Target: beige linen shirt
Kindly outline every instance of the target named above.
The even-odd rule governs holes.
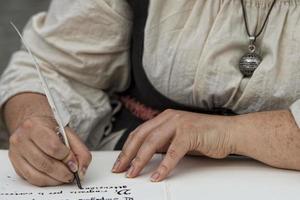
[[[164,95],[178,102],[203,108],[226,107],[239,114],[280,109],[290,109],[300,128],[300,0],[277,0],[266,26],[261,35],[257,40],[257,45],[263,57],[262,62],[251,78],[244,78],[238,68],[239,60],[247,50],[248,40],[242,14],[241,0],[150,0],[149,11],[145,32],[143,64],[148,78],[155,88]],[[40,60],[45,75],[58,101],[61,105],[64,121],[74,128],[91,149],[99,148],[99,144],[103,143],[104,135],[116,139],[120,136],[106,131],[111,123],[112,113],[108,93],[124,90],[130,83],[130,64],[128,59],[132,20],[132,14],[129,6],[125,0],[53,0],[48,13],[44,12],[34,15],[24,30],[24,36],[36,57]],[[22,48],[13,55],[10,63],[0,80],[0,103],[1,107],[10,97],[22,92],[32,92],[43,93],[39,80],[31,60],[26,51]],[[245,0],[250,31],[260,28],[270,6],[271,0]]]

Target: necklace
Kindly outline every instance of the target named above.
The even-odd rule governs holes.
[[[243,15],[244,20],[247,33],[249,40],[248,53],[247,53],[240,59],[239,68],[242,74],[246,77],[251,77],[254,72],[262,61],[262,57],[256,52],[256,46],[255,44],[256,40],[260,35],[264,29],[268,20],[270,14],[277,0],[273,0],[272,4],[268,12],[263,24],[261,28],[257,34],[256,33],[250,34],[250,33],[247,20],[247,15],[245,7],[244,2],[243,0],[240,0],[242,5]]]

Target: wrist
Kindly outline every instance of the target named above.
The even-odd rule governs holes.
[[[237,115],[235,116],[230,116],[227,124],[228,128],[228,131],[230,135],[231,153],[232,154],[240,155],[244,155],[247,156],[248,146],[250,142],[247,138],[246,136],[250,130],[247,128],[247,124],[245,124],[245,116],[241,115]]]
[[[280,168],[295,169],[300,170],[300,152],[300,132],[291,114],[288,110],[278,110],[276,111],[270,111],[253,113],[236,116],[234,118],[235,123],[234,123],[231,134],[235,145],[235,154],[247,156],[272,166]]]
[[[259,112],[233,116],[231,124],[231,133],[232,141],[235,147],[235,154],[242,155],[254,158],[260,158],[265,154],[270,151],[271,147],[278,143],[277,149],[279,149],[279,143],[284,142],[286,138],[290,135],[296,135],[297,129],[290,113],[288,110],[282,110],[278,111]]]
[[[6,103],[3,108],[3,114],[4,120],[8,129],[10,133],[14,132],[24,121],[28,119],[37,117],[48,118],[53,118],[52,112],[47,100],[45,96],[41,94],[29,93],[21,93],[9,99]]]

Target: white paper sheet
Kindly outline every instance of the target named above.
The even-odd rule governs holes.
[[[155,169],[156,164],[161,160],[161,156],[157,156],[152,160],[151,165],[144,170],[141,177],[134,179],[128,179],[124,178],[124,174],[114,174],[110,173],[111,168],[118,152],[103,152],[93,153],[94,159],[88,171],[86,178],[82,183],[84,190],[79,190],[75,184],[53,187],[41,188],[30,185],[16,175],[7,157],[7,151],[0,151],[0,158],[1,162],[0,167],[0,200],[165,200],[165,187],[164,183],[150,183],[149,178],[150,172]]]
[[[156,156],[142,173],[141,177],[134,179],[128,179],[124,178],[124,174],[111,174],[110,170],[116,157],[119,152],[101,152],[93,153],[93,161],[83,185],[85,188],[86,193],[80,194],[71,192],[79,191],[75,185],[61,186],[50,188],[40,188],[32,186],[16,176],[7,157],[7,151],[0,151],[0,193],[29,192],[34,194],[16,195],[0,195],[0,200],[107,200],[187,200],[191,199],[216,200],[251,200],[255,199],[288,200],[296,200],[300,199],[300,172],[288,170],[275,169],[250,159],[239,157],[222,160],[216,160],[198,157],[188,157],[183,159],[167,180],[161,183],[151,183],[149,180],[150,173],[155,169],[161,160],[161,156]],[[57,191],[57,195],[52,193]]]
[[[261,163],[245,157],[233,157],[223,160],[218,160],[206,158],[190,157],[182,161],[171,175],[166,182],[167,186],[168,199],[175,200],[189,199],[218,200],[300,200],[300,172],[296,171],[279,169],[273,168]]]

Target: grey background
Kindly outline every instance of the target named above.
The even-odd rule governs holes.
[[[22,29],[26,23],[32,15],[38,12],[47,10],[48,6],[49,6],[50,0],[0,0],[0,75],[7,65],[12,53],[17,50],[20,46],[20,42],[16,34],[10,25],[10,21],[14,22],[18,28]]]

